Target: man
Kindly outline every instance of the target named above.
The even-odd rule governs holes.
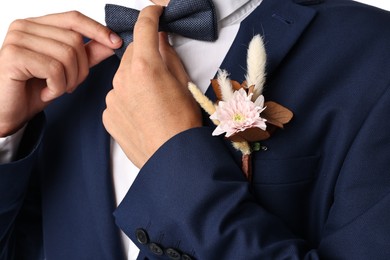
[[[134,43],[128,47],[121,61],[111,51],[121,46],[121,41],[107,29],[86,17],[74,12],[18,21],[11,26],[0,54],[1,136],[21,140],[13,160],[0,166],[0,221],[1,255],[4,259],[15,257],[57,259],[122,259],[127,252],[129,259],[239,259],[387,259],[389,255],[389,194],[390,124],[386,117],[390,108],[389,79],[388,75],[390,31],[382,26],[390,22],[389,13],[346,0],[324,1],[263,0],[258,1],[214,1],[220,18],[220,38],[215,44],[206,44],[178,37],[176,49],[187,44],[201,45],[206,54],[225,37],[234,39],[222,63],[216,66],[228,70],[231,78],[240,82],[244,81],[247,47],[254,34],[263,35],[267,53],[267,80],[264,95],[267,100],[274,100],[292,110],[295,117],[286,127],[261,144],[263,149],[253,153],[253,182],[249,183],[240,170],[240,156],[224,139],[211,136],[214,126],[206,120],[202,123],[200,111],[185,87],[189,78],[201,85],[213,77],[203,71],[198,79],[191,69],[199,67],[215,75],[214,59],[207,55],[204,63],[185,62],[185,70],[169,44],[166,34],[157,32],[158,20],[163,8],[156,6],[148,7],[141,12],[134,33]],[[120,156],[116,143],[133,164],[118,165]],[[122,242],[127,245],[127,238],[120,239],[120,230],[136,244],[123,251]],[[114,138],[110,163],[110,139],[105,130]],[[85,36],[93,40],[84,47],[81,36]],[[134,182],[127,175],[135,177],[137,167],[141,169]],[[121,177],[117,167],[124,169],[125,175]],[[126,187],[120,196],[121,184]],[[94,65],[87,78],[88,68]],[[223,20],[231,22],[222,26]]]

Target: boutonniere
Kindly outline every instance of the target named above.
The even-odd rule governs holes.
[[[203,94],[195,84],[189,82],[189,89],[195,99],[200,105],[209,115],[214,124],[217,126],[212,134],[215,136],[225,134],[225,138],[229,139],[234,147],[242,153],[242,170],[249,181],[252,181],[251,162],[251,153],[260,147],[259,142],[268,139],[277,128],[283,128],[285,124],[289,122],[293,116],[293,113],[285,107],[273,101],[265,101],[263,93],[265,78],[266,54],[263,41],[260,35],[254,36],[249,45],[247,55],[247,71],[246,80],[241,83],[230,79],[228,71],[222,70],[218,71],[217,79],[212,79],[211,84],[217,97],[216,103],[214,103]]]

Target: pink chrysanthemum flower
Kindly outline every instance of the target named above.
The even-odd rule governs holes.
[[[220,121],[218,125],[212,134],[215,136],[225,133],[227,138],[239,132],[245,131],[247,129],[256,127],[266,131],[266,120],[259,115],[265,109],[264,104],[264,98],[261,94],[254,102],[251,99],[253,95],[252,93],[249,94],[242,88],[234,92],[233,97],[226,101],[221,101],[219,102],[215,112],[210,117],[211,119]]]

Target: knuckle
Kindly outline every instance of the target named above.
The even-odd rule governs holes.
[[[19,47],[15,45],[11,44],[10,44],[3,46],[3,47],[0,51],[0,60],[3,60],[0,64],[1,70],[2,70],[6,71],[7,75],[8,78],[12,79],[16,79],[20,78],[21,73],[20,67],[16,64],[20,63],[20,58],[21,52]]]
[[[70,30],[68,37],[70,44],[74,46],[83,46],[84,42],[83,36],[81,34],[71,31]]]
[[[107,128],[109,124],[108,121],[109,123],[109,117],[107,109],[105,109],[102,114],[102,117],[103,125]]]
[[[113,135],[113,129],[112,125],[113,125],[112,121],[112,117],[108,109],[107,109],[103,111],[102,116],[102,122],[105,128],[110,134],[111,135]]]
[[[96,33],[96,35],[107,35],[111,32],[110,31],[107,27],[100,25],[102,24],[97,23],[95,24],[94,25],[94,30]]]
[[[77,58],[77,53],[75,49],[71,46],[64,43],[63,43],[61,47],[61,56],[67,63],[71,63],[73,61]]]
[[[47,71],[48,69],[48,75],[52,75],[48,77],[50,77],[55,79],[59,79],[64,78],[65,72],[65,71],[64,67],[62,63],[54,59],[52,59],[48,61]],[[66,85],[64,84],[59,84],[54,87],[50,89],[50,91],[54,96],[58,96],[64,93],[66,89]]]
[[[18,55],[19,51],[19,47],[13,44],[5,44],[1,50],[0,55],[3,57],[16,57]]]
[[[109,91],[105,98],[106,106],[108,107],[112,106],[110,105],[113,104],[114,95],[114,91],[112,90],[110,91]]]
[[[135,30],[140,31],[144,30],[144,28],[152,27],[155,26],[155,22],[152,18],[144,16],[138,18],[135,28]]]
[[[105,127],[108,131],[110,131],[113,120],[113,110],[111,104],[113,103],[114,95],[113,91],[110,91],[106,96],[106,109],[103,111],[102,116],[103,123]]]
[[[10,25],[8,31],[13,31],[18,30],[22,31],[26,29],[27,28],[29,23],[31,23],[27,20],[23,19],[17,19],[13,21]]]
[[[132,70],[134,71],[135,75],[150,75],[153,71],[154,73],[154,66],[144,57],[139,57],[135,59],[134,58],[134,62],[132,65]]]
[[[21,31],[17,30],[13,30],[9,31],[4,42],[5,44],[10,43],[18,43],[23,42],[25,35]]]
[[[48,68],[49,74],[59,75],[64,73],[64,68],[62,64],[58,61],[54,59],[50,59],[50,61],[48,63]]]
[[[113,87],[115,88],[120,85],[121,80],[120,77],[120,72],[122,71],[118,71],[117,74],[116,73],[112,81],[112,83]],[[109,93],[110,95],[110,92]]]
[[[71,21],[76,21],[82,17],[83,16],[82,13],[76,10],[72,10],[67,12],[64,14],[70,17],[68,18],[73,20]]]
[[[80,83],[87,78],[88,74],[89,74],[89,70],[87,66],[81,66],[79,69],[79,73],[78,78],[80,82],[78,83]]]

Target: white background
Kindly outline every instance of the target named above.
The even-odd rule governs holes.
[[[61,12],[72,10],[77,10],[89,16],[102,23],[104,23],[104,5],[107,3],[113,3],[118,4],[133,0],[109,0],[6,0],[6,5],[4,2],[0,10],[0,43],[2,43],[9,25],[14,19],[38,16],[50,13]],[[390,10],[390,0],[357,0],[359,1],[385,9]]]

